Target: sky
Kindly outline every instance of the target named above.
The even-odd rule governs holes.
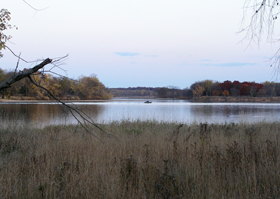
[[[76,1],[56,0],[25,0],[31,5],[41,11],[35,11],[21,0],[1,0],[2,8],[8,9],[11,13],[11,24],[16,25],[18,29],[12,29],[6,32],[14,37],[7,44],[17,55],[21,53],[21,57],[26,60],[31,61],[47,58],[56,58],[68,55],[67,59],[62,61],[60,67],[53,70],[74,79],[95,74],[104,85],[109,88],[142,86],[149,87],[175,86],[183,89],[191,86],[194,82],[208,79],[218,81],[230,80],[263,82],[276,80],[269,59],[274,55],[278,45],[265,42],[265,37],[259,45],[244,39],[245,33],[240,31],[242,27],[246,26],[248,21],[243,21],[243,13],[244,0],[202,0],[198,1],[184,0],[87,0]],[[9,70],[14,70],[18,59],[7,50],[3,50],[4,57],[0,59],[0,67]],[[20,62],[19,69],[33,67],[34,63],[27,64]]]

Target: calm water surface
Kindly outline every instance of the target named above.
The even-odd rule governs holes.
[[[106,123],[114,121],[129,120],[133,121],[136,120],[150,120],[185,123],[199,122],[218,123],[231,123],[246,122],[251,123],[261,121],[273,122],[274,121],[279,121],[280,117],[280,103],[194,103],[183,100],[151,100],[152,104],[145,104],[143,99],[141,100],[123,100],[115,99],[103,102],[79,102],[69,103],[69,105],[76,107],[88,114],[96,123]],[[77,123],[75,119],[61,106],[55,103],[0,103],[0,124],[5,124],[12,121],[18,124],[26,124],[43,126],[50,124],[60,124]]]

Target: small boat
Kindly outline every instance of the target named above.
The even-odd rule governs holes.
[[[146,101],[143,103],[153,103],[150,101]]]

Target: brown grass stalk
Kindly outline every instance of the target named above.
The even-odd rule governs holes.
[[[70,139],[62,140],[73,132],[76,126],[49,126],[42,129],[10,126],[0,129],[0,198],[277,198],[280,194],[280,152],[279,141],[280,123],[232,124],[200,124],[182,125],[174,123],[142,122],[138,121],[134,122],[122,121],[103,125],[103,128],[117,136],[118,140],[102,136],[103,143],[88,134],[81,127]]]

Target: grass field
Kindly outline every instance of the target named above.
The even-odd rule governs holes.
[[[97,133],[101,140],[87,133],[81,128],[73,125],[65,126],[49,126],[42,129],[23,127],[18,127],[14,124],[0,129],[0,198],[280,198],[280,149],[279,145],[280,123],[232,124],[201,124],[181,125],[177,123],[160,123],[151,121],[143,122],[138,121],[134,122],[124,121],[103,125],[102,128],[117,138],[109,137],[95,129],[91,130]]]

